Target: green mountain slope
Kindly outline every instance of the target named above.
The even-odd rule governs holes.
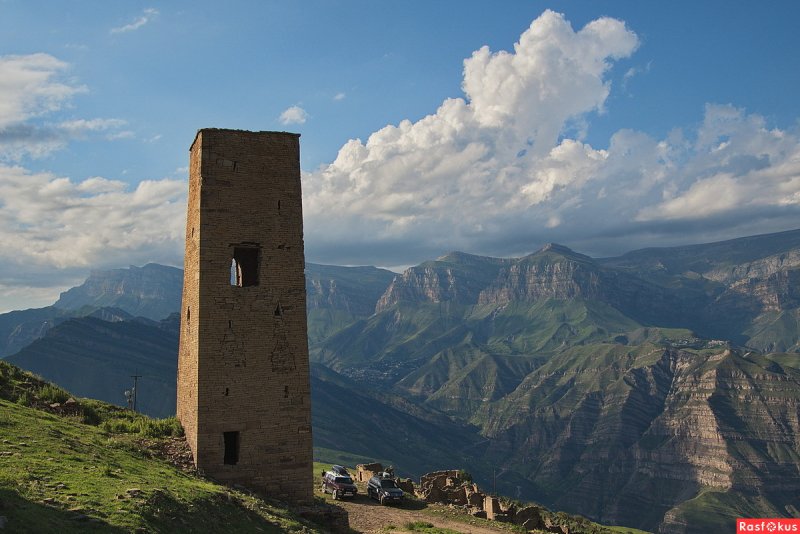
[[[417,478],[427,472],[438,470],[447,465],[472,465],[469,455],[463,452],[483,440],[473,428],[455,423],[435,413],[424,414],[418,409],[415,415],[402,410],[402,400],[396,398],[394,407],[391,399],[382,398],[378,395],[367,395],[360,392],[358,386],[346,378],[316,365],[312,373],[312,415],[315,447],[348,451],[353,454],[377,458],[391,458],[397,468]],[[475,469],[484,474],[487,469]]]
[[[361,318],[368,317],[374,313],[376,303],[395,276],[394,272],[373,267],[341,267],[306,263],[306,279],[308,334],[310,343],[318,342],[344,327]]]
[[[48,330],[73,315],[71,311],[63,310],[51,306],[43,308],[16,311],[0,314],[0,358],[13,354],[42,336]]]
[[[176,314],[158,323],[144,319],[110,322],[94,317],[72,318],[49,330],[45,335],[6,360],[42,376],[77,394],[122,405],[126,402],[124,392],[131,389],[133,382],[132,375],[142,375],[138,382],[137,405],[140,410],[150,415],[163,417],[174,415],[176,398],[175,389],[177,362],[179,319]]]

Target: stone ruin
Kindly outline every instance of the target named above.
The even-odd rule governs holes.
[[[522,526],[528,531],[536,529],[561,534],[569,534],[568,527],[557,524],[544,514],[545,509],[534,505],[519,507],[513,503],[502,501],[496,496],[487,495],[479,490],[478,485],[470,481],[462,479],[462,472],[455,470],[444,470],[425,474],[420,479],[419,487],[415,491],[417,497],[428,503],[436,503],[461,507],[473,516],[490,520],[506,522]]]
[[[463,471],[455,470],[445,470],[432,472],[422,475],[419,485],[415,486],[411,479],[402,479],[394,476],[392,467],[384,468],[381,463],[371,463],[367,464],[358,464],[353,478],[358,482],[367,483],[372,476],[386,476],[393,479],[404,492],[414,495],[425,502],[460,507],[475,517],[520,525],[529,531],[534,530],[550,532],[557,534],[569,534],[569,528],[556,522],[545,513],[546,509],[535,505],[519,506],[512,502],[503,501],[496,496],[484,494],[474,482],[463,479]]]
[[[378,463],[369,463],[367,464],[360,464],[356,465],[355,481],[360,482],[366,483],[371,478],[379,473],[384,471],[382,464]]]

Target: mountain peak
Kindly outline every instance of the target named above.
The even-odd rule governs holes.
[[[593,262],[592,258],[583,254],[576,252],[568,247],[560,244],[551,242],[546,244],[540,249],[525,258],[537,258],[544,255],[554,255],[573,260],[584,262]]]
[[[565,254],[575,254],[575,252],[569,248],[563,245],[557,243],[549,242],[542,247],[535,253],[541,253],[551,251],[558,253]]]

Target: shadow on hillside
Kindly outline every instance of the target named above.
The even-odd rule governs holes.
[[[285,532],[281,525],[268,519],[246,504],[227,493],[220,493],[206,499],[194,500],[189,504],[164,491],[155,490],[142,505],[140,513],[148,529],[158,532],[235,532],[255,531],[273,533]],[[261,511],[291,521],[297,521],[296,516],[291,516],[285,509],[272,508]]]
[[[303,518],[322,527],[326,530],[338,534],[354,534],[358,532],[349,527],[349,512],[336,502],[326,502],[321,499],[315,499],[316,501],[314,505],[303,508],[299,513]]]
[[[90,516],[84,512],[63,510],[57,507],[31,501],[26,499],[13,490],[5,488],[0,488],[0,516],[5,517],[6,521],[3,530],[16,533],[40,533],[44,532],[77,533],[91,532],[118,533],[122,534],[129,531],[111,525],[101,519]]]

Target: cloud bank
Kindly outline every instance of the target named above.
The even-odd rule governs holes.
[[[675,131],[666,139],[654,139],[643,133],[623,129],[612,136],[607,149],[596,149],[581,140],[593,113],[601,113],[612,88],[607,76],[615,61],[632,56],[640,39],[620,21],[601,17],[575,32],[564,16],[547,10],[522,34],[512,53],[481,48],[464,61],[462,88],[465,97],[446,99],[435,112],[416,122],[406,120],[373,133],[366,141],[350,140],[340,150],[335,161],[303,176],[307,245],[310,255],[330,262],[408,264],[452,250],[501,255],[526,254],[547,241],[563,241],[589,254],[611,254],[646,245],[717,239],[796,226],[800,196],[800,139],[793,133],[768,128],[763,118],[728,105],[708,105],[700,127],[688,132]]]
[[[48,173],[33,173],[21,167],[0,165],[0,254],[0,304],[4,296],[21,298],[20,288],[30,288],[30,300],[45,299],[39,305],[51,304],[58,292],[84,278],[90,270],[143,264],[154,261],[180,265],[185,225],[186,185],[184,180],[143,180],[131,191],[126,183],[94,176],[78,182]]]
[[[10,307],[4,302],[26,302],[30,305],[51,305],[59,291],[85,277],[90,269],[116,267],[153,261],[180,263],[183,240],[186,184],[182,179],[144,180],[131,190],[126,183],[98,177],[76,180],[45,172],[32,172],[18,163],[26,158],[43,156],[66,146],[69,142],[99,134],[110,140],[128,137],[133,134],[122,129],[126,121],[110,118],[52,120],[59,110],[69,107],[73,96],[86,91],[85,87],[63,81],[68,64],[46,54],[0,57],[0,244],[0,313]]]

